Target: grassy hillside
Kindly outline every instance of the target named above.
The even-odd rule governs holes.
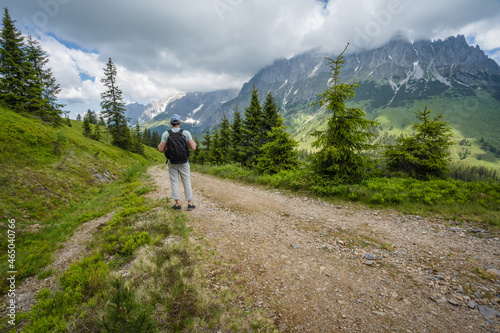
[[[16,220],[16,268],[18,272],[18,279],[34,274],[51,260],[51,254],[62,240],[72,233],[76,227],[84,221],[85,216],[104,214],[112,209],[113,203],[102,199],[102,194],[107,185],[120,178],[126,177],[129,170],[153,163],[161,163],[165,158],[151,148],[145,147],[145,157],[125,151],[104,142],[98,142],[82,136],[82,122],[71,121],[72,127],[66,125],[56,128],[42,124],[40,120],[26,118],[7,109],[0,107],[0,214],[4,220],[0,222],[0,244],[1,250],[0,270],[3,276],[7,271],[7,220]],[[5,279],[1,278],[0,291],[5,292]]]
[[[82,122],[71,121],[72,127],[64,126],[58,128],[42,125],[39,121],[27,118],[6,109],[0,109],[0,156],[2,193],[0,195],[3,203],[1,208],[3,215],[8,218],[18,218],[27,217],[34,220],[47,218],[56,212],[53,210],[66,202],[72,202],[89,189],[102,185],[106,178],[110,180],[118,179],[123,171],[135,163],[144,164],[163,161],[164,157],[151,148],[145,147],[145,157],[122,150],[103,141],[98,142],[82,136]]]
[[[0,295],[5,295],[10,287],[7,271],[15,271],[17,289],[25,278],[33,275],[33,283],[50,276],[57,282],[57,288],[42,288],[36,295],[36,303],[28,312],[18,306],[14,327],[5,307],[0,307],[0,332],[165,332],[201,331],[210,328],[245,332],[256,331],[272,332],[272,322],[262,317],[260,311],[233,306],[237,299],[244,299],[243,291],[212,291],[207,287],[206,272],[219,265],[219,258],[211,246],[206,252],[191,242],[185,214],[170,209],[169,199],[162,195],[158,200],[145,195],[156,189],[146,172],[149,165],[164,164],[164,156],[151,148],[145,147],[146,157],[123,151],[104,142],[96,142],[82,136],[82,123],[73,121],[71,127],[52,128],[4,109],[0,109],[1,185],[0,200],[3,219],[0,223]],[[49,268],[55,253],[74,232],[78,226],[103,216],[102,223],[92,232],[92,240],[85,244],[85,257],[74,260],[66,270],[60,272],[60,267]],[[7,250],[15,248],[14,259],[7,258]],[[8,300],[13,299],[9,291]]]

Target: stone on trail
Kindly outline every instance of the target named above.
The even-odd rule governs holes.
[[[378,257],[375,255],[370,253],[366,253],[364,256],[366,259],[371,260],[376,260]]]
[[[496,269],[489,269],[485,272],[492,274],[493,274],[500,278],[500,270]]]

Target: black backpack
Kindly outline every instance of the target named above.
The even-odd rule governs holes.
[[[171,164],[180,164],[187,163],[189,159],[189,153],[190,155],[188,144],[186,138],[182,133],[184,129],[181,129],[177,132],[173,132],[172,130],[168,130],[169,136],[167,139],[166,145],[165,156],[169,160]]]

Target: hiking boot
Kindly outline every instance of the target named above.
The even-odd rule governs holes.
[[[181,210],[181,208],[182,210],[181,205],[174,204],[171,208],[175,210]]]
[[[188,209],[187,207],[188,211],[191,211],[195,209],[196,208],[194,204],[188,204]]]

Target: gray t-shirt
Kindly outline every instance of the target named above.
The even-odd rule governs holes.
[[[169,136],[169,133],[167,129],[162,135],[161,142],[166,143]],[[187,141],[192,140],[192,136],[190,132],[186,130],[185,129],[182,133],[186,138]],[[175,132],[179,132],[181,128],[171,128],[172,132],[177,133]]]

